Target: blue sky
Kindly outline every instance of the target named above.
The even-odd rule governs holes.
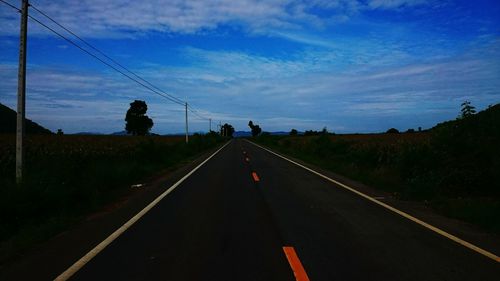
[[[112,0],[58,1],[32,0],[33,5],[76,33],[113,58],[167,92],[188,102],[202,115],[213,120],[213,124],[228,122],[238,130],[248,130],[248,120],[252,120],[267,131],[289,131],[292,127],[301,130],[326,128],[337,133],[382,132],[393,126],[403,131],[409,128],[428,128],[458,115],[460,103],[469,99],[479,110],[500,102],[500,1],[404,0],[323,0],[301,1],[287,0],[125,1]],[[108,133],[123,130],[125,113],[133,99],[145,99],[155,124],[153,131],[159,133],[183,132],[183,108],[156,95],[128,80],[49,32],[35,22],[29,21],[27,89],[27,116],[52,130],[61,128],[68,133],[86,131]],[[16,104],[19,16],[17,12],[0,3],[0,102],[14,108]],[[208,122],[191,115],[190,131],[204,131],[208,130]],[[54,27],[48,20],[33,10],[29,10],[31,15]],[[20,1],[10,0],[11,4],[20,7]]]

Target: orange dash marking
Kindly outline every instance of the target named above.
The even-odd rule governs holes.
[[[252,176],[255,182],[259,182],[260,180],[260,179],[257,174],[256,172],[252,172]]]
[[[292,269],[294,274],[297,281],[309,281],[307,274],[304,269],[301,262],[296,253],[293,247],[285,246],[283,250]]]

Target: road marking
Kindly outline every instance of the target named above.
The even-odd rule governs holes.
[[[257,174],[256,172],[252,172],[252,176],[255,182],[259,182],[260,180],[260,179]]]
[[[248,162],[250,162],[250,159],[247,157],[245,157],[245,161]]]
[[[292,269],[296,280],[299,281],[309,281],[307,274],[304,269],[301,262],[296,253],[293,247],[288,246],[284,246],[283,250]]]
[[[258,147],[287,161],[307,170],[312,173],[325,179],[366,199],[408,219],[428,229],[453,241],[459,244],[491,259],[495,261],[500,263],[500,257],[471,243],[461,239],[447,232],[429,224],[421,220],[391,206],[378,200],[371,197],[361,192],[342,183],[328,177],[314,170],[294,161],[287,158],[271,150],[261,146],[248,140],[245,140]]]
[[[174,184],[143,209],[128,221],[90,251],[57,277],[58,278],[53,279],[57,281],[67,280],[104,249],[122,234],[142,217],[156,205],[166,196],[171,192],[190,176],[207,162],[232,141],[228,141],[225,145],[220,148],[196,167]]]

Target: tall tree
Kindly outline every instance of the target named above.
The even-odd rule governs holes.
[[[232,125],[225,123],[221,128],[221,135],[224,136],[233,137],[233,135],[235,131],[234,127]]]
[[[259,125],[255,125],[253,122],[253,121],[250,120],[248,124],[248,125],[251,129],[252,136],[254,137],[259,135],[262,131]]]
[[[125,128],[128,134],[137,135],[144,135],[148,134],[150,130],[153,126],[153,120],[146,115],[147,109],[147,105],[145,101],[135,100],[134,102],[130,103],[130,107],[127,112],[125,118],[126,124]]]
[[[476,113],[475,107],[473,106],[472,105],[470,101],[464,101],[461,105],[461,117],[464,118],[465,118]]]

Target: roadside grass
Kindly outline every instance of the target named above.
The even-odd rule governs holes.
[[[395,134],[321,135],[317,136],[274,136],[264,135],[252,140],[282,153],[359,181],[390,193],[400,199],[426,202],[438,212],[447,216],[466,221],[479,226],[491,232],[500,233],[500,169],[500,104],[470,117],[443,123],[426,132]]]
[[[139,182],[147,177],[192,158],[222,142],[223,138],[213,135],[196,135],[191,137],[189,144],[184,144],[184,137],[154,137],[108,136],[32,135],[27,137],[25,179],[22,185],[17,186],[15,182],[15,135],[0,135],[0,263],[30,247],[53,236],[79,221],[86,215],[100,208],[126,193],[131,185]]]

